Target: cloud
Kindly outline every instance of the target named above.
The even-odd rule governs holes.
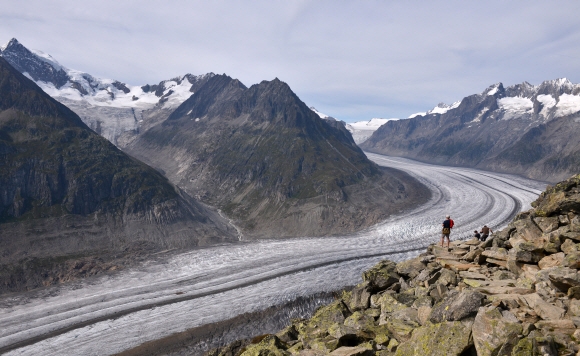
[[[405,117],[414,112],[428,110],[441,101],[450,103],[470,94],[480,92],[490,84],[500,81],[507,85],[527,81],[536,84],[544,80],[565,76],[574,82],[580,81],[578,56],[580,35],[580,3],[573,2],[505,1],[470,2],[460,1],[421,1],[399,2],[321,0],[317,1],[175,1],[159,2],[124,0],[91,2],[31,0],[4,4],[0,10],[0,32],[6,36],[1,42],[16,37],[27,47],[46,51],[67,67],[85,71],[97,76],[117,79],[132,84],[154,83],[180,74],[226,73],[249,85],[277,77],[287,82],[305,102],[330,115],[349,121],[380,117]]]

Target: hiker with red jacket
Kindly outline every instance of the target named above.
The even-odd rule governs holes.
[[[454,225],[454,223],[452,219],[451,219],[449,215],[447,215],[446,218],[442,224],[443,227],[442,232],[441,243],[441,247],[445,246],[444,245],[445,238],[447,238],[447,248],[449,248],[450,242],[450,232]]]

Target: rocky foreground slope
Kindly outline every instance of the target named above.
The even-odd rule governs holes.
[[[474,240],[453,242],[450,250],[434,244],[416,258],[398,263],[385,260],[362,274],[363,282],[350,291],[346,291],[330,305],[318,309],[310,319],[295,320],[286,328],[275,335],[264,335],[251,340],[239,341],[211,351],[206,355],[402,355],[555,355],[580,355],[580,174],[547,190],[533,203],[534,208],[518,215],[507,227],[484,242]]]

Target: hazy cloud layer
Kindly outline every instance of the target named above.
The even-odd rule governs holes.
[[[536,85],[544,80],[566,77],[574,82],[580,82],[580,3],[575,1],[399,1],[168,1],[164,2],[120,0],[91,2],[26,0],[6,2],[0,8],[0,43],[15,37],[27,47],[46,51],[67,67],[132,84],[155,83],[181,74],[225,73],[249,85],[277,77],[288,83],[305,102],[328,114],[347,121],[363,120],[373,117],[406,117],[415,112],[428,110],[441,101],[451,103],[501,80],[506,86],[526,81]]]

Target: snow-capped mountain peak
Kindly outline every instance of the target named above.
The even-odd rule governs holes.
[[[81,71],[67,68],[50,55],[42,51],[28,49],[13,37],[0,51],[0,56],[4,57],[11,65],[37,84],[47,93],[70,108],[78,114],[88,126],[92,128],[117,145],[117,138],[128,130],[138,132],[142,121],[142,112],[156,108],[162,110],[175,108],[186,100],[214,74],[210,73],[197,76],[189,74],[162,81],[157,84],[135,85],[129,85],[117,80],[95,77],[88,73]]]

